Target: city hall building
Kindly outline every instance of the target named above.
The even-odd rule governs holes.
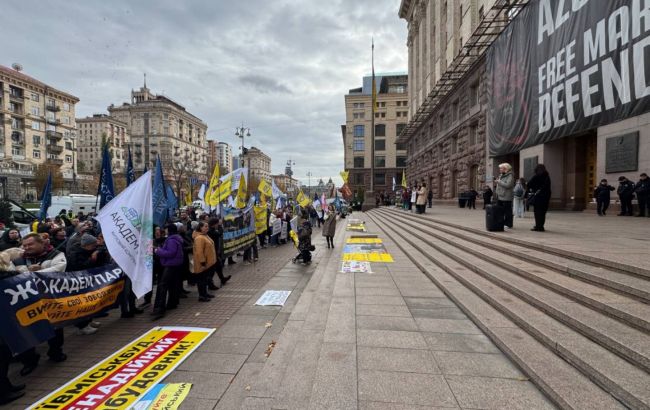
[[[607,178],[614,185],[621,174],[636,182],[640,173],[650,171],[650,98],[650,79],[647,74],[650,61],[650,4],[643,1],[622,0],[603,2],[592,0],[558,2],[547,0],[515,1],[487,0],[468,3],[458,0],[442,2],[402,0],[400,16],[409,22],[409,122],[398,140],[408,145],[408,180],[429,181],[436,198],[452,199],[464,190],[488,185],[502,162],[512,163],[516,177],[530,178],[537,164],[545,164],[551,176],[553,193],[550,206],[557,209],[585,210],[592,201],[592,190],[601,178]]]

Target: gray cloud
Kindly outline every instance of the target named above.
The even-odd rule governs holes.
[[[23,64],[25,73],[79,97],[78,117],[104,111],[110,103],[119,104],[129,100],[131,89],[140,87],[145,71],[148,85],[155,93],[163,93],[184,105],[209,125],[209,138],[228,142],[236,147],[241,143],[234,135],[234,129],[243,122],[252,129],[252,137],[245,144],[257,146],[271,156],[274,173],[282,172],[288,158],[295,160],[294,174],[306,183],[308,170],[315,176],[311,179],[332,177],[339,182],[338,174],[344,165],[340,127],[345,122],[344,93],[361,85],[361,77],[370,72],[370,37],[375,37],[377,71],[402,71],[407,69],[406,24],[397,17],[400,0],[248,0],[240,2],[200,0],[189,2],[171,0],[113,1],[109,2],[74,0],[59,2],[44,14],[32,12],[42,9],[42,1],[24,0],[20,2],[8,2],[4,7],[0,36],[5,39],[0,64],[10,66],[14,61]]]
[[[257,74],[248,74],[239,77],[240,83],[251,86],[253,88],[257,91],[264,94],[271,94],[275,93],[286,94],[291,94],[291,90],[286,86],[277,80],[273,78]]]

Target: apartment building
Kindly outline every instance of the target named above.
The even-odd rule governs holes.
[[[22,201],[36,200],[41,188],[35,185],[35,174],[37,167],[47,164],[60,171],[65,181],[65,187],[60,187],[58,193],[66,193],[74,189],[77,181],[75,150],[76,135],[75,106],[80,100],[73,95],[57,89],[23,73],[21,65],[16,64],[11,68],[0,65],[0,196]]]
[[[217,155],[218,161],[221,167],[228,173],[233,171],[233,159],[232,150],[231,146],[227,143],[223,142],[219,142],[217,146]]]
[[[78,134],[79,146],[77,150],[77,166],[80,172],[91,173],[95,173],[101,168],[102,160],[102,143],[108,144],[111,158],[111,164],[113,172],[118,173],[124,173],[127,166],[129,137],[127,130],[127,125],[106,114],[96,114],[89,117],[77,119]]]

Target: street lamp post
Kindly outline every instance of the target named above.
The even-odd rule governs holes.
[[[244,164],[245,166],[244,161],[245,137],[251,137],[250,128],[245,128],[243,122],[241,127],[236,127],[235,135],[242,139],[241,148],[241,159],[240,164],[243,168]],[[250,167],[247,167],[247,185],[250,178]],[[249,160],[249,166],[250,164],[250,158]]]
[[[308,195],[311,199],[311,176],[313,176],[313,173],[310,171],[309,170],[306,176],[308,177]]]

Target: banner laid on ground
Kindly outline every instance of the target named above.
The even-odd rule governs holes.
[[[101,226],[106,245],[111,256],[131,280],[133,291],[137,297],[142,297],[152,289],[153,253],[153,223],[151,173],[147,172],[130,185],[103,208],[96,217]]]
[[[249,206],[243,209],[239,209],[233,208],[224,210],[224,223],[223,227],[224,253],[226,257],[230,256],[242,249],[249,247],[256,241],[255,217],[254,215],[253,206]]]
[[[86,410],[114,408],[118,409],[129,408],[153,388],[179,365],[213,333],[215,329],[175,327],[158,327],[153,329],[47,396],[30,407],[30,409],[82,409]]]
[[[379,243],[373,243],[369,244],[345,244],[342,257],[343,261],[376,262],[385,262],[389,263],[393,262],[392,256],[388,253],[383,244]]]
[[[345,273],[372,273],[371,265],[369,262],[363,261],[347,260],[349,261],[343,261],[340,272]]]
[[[351,237],[346,240],[346,243],[351,244],[379,244],[383,243],[382,239],[378,238],[368,237]]]
[[[260,297],[256,302],[255,305],[262,306],[283,306],[291,293],[291,291],[287,291],[283,290],[279,291],[273,290],[267,290]]]
[[[189,393],[192,386],[192,383],[171,383],[167,384],[158,384],[146,393],[132,408],[134,410],[174,410],[178,409]]]
[[[3,272],[0,282],[0,326],[3,339],[13,353],[17,354],[46,341],[53,337],[55,327],[61,327],[79,322],[90,318],[97,314],[116,306],[124,286],[124,276],[121,269],[113,264],[105,267],[73,272],[29,272],[23,273]]]
[[[639,0],[579,0],[567,1],[531,0],[490,47],[486,57],[488,103],[487,130],[490,156],[502,155],[611,123],[650,111],[650,31],[648,2]]]
[[[347,231],[360,232],[366,232],[365,223],[362,221],[354,219],[349,219],[346,228]]]

